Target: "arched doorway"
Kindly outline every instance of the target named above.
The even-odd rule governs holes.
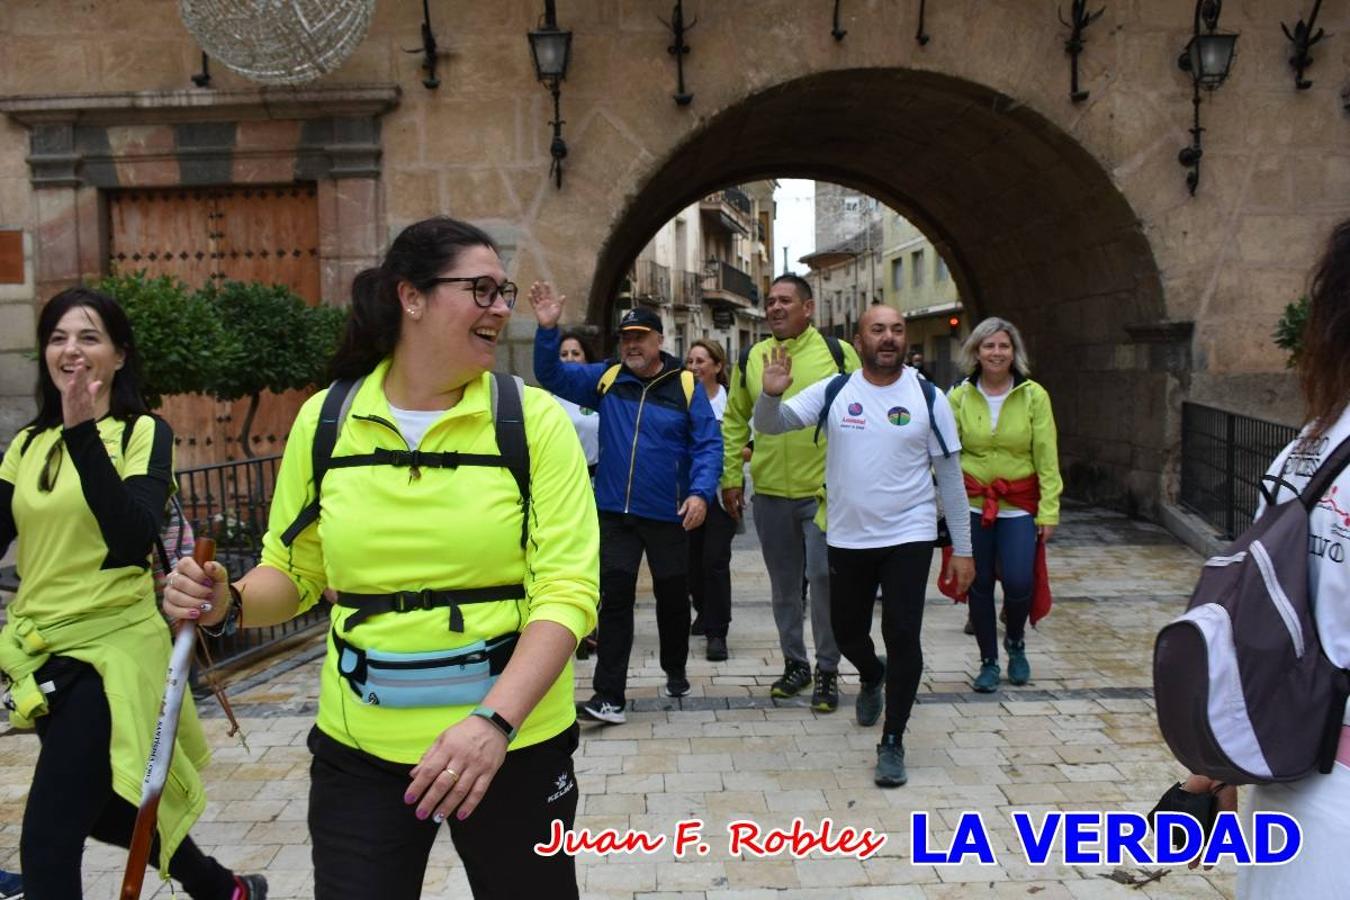
[[[1151,512],[1159,496],[1171,416],[1165,405],[1169,373],[1136,338],[1166,318],[1157,264],[1138,218],[1099,162],[1061,129],[1015,99],[980,85],[939,74],[899,69],[852,69],[814,74],[755,94],[719,114],[672,152],[617,216],[597,262],[589,303],[589,321],[608,322],[612,300],[628,265],[652,234],[679,209],[720,186],[769,177],[796,177],[834,181],[874,195],[924,229],[949,262],[973,320],[997,313],[1017,323],[1028,341],[1035,377],[1047,386],[1054,400],[1066,480],[1077,495]]]

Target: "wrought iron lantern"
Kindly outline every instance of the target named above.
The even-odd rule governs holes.
[[[1192,37],[1178,60],[1178,67],[1190,74],[1193,88],[1193,123],[1191,128],[1192,144],[1179,152],[1178,161],[1190,170],[1187,175],[1188,191],[1194,196],[1199,182],[1201,159],[1203,155],[1202,139],[1203,129],[1200,123],[1200,91],[1202,87],[1210,92],[1216,89],[1227,79],[1235,53],[1236,42],[1238,35],[1218,32],[1218,21],[1222,8],[1222,0],[1196,0]],[[1203,19],[1206,31],[1202,34],[1200,28]]]
[[[562,164],[568,152],[566,144],[561,135],[561,127],[564,123],[560,116],[560,82],[565,79],[570,60],[572,32],[557,28],[555,0],[546,0],[543,23],[528,34],[532,57],[537,79],[548,86],[553,100],[554,107],[553,120],[549,123],[553,128],[553,136],[550,146],[551,164],[550,173],[555,179],[556,188],[561,189],[562,181]]]

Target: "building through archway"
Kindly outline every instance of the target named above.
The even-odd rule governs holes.
[[[1099,163],[1056,125],[994,90],[942,75],[893,69],[824,72],[775,86],[726,109],[674,150],[617,218],[598,261],[589,300],[589,321],[606,323],[628,265],[649,237],[679,208],[724,185],[768,177],[813,178],[838,182],[872,194],[920,225],[947,259],[973,319],[999,314],[1017,323],[1027,339],[1037,376],[1054,397],[1064,467],[1071,491],[1101,499],[1148,504],[1156,492],[1166,441],[1166,416],[1162,414],[1169,376],[1183,374],[1187,354],[1154,350],[1188,342],[1189,333],[1167,333],[1158,267],[1135,213]]]

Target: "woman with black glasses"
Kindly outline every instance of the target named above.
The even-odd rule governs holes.
[[[310,822],[317,898],[420,897],[427,859],[440,824],[447,821],[475,897],[577,896],[573,857],[535,853],[534,845],[549,842],[555,820],[571,829],[579,799],[571,756],[578,743],[571,658],[579,639],[595,626],[598,594],[598,526],[584,458],[568,417],[548,394],[490,370],[517,295],[490,236],[469,224],[442,217],[416,223],[398,234],[381,264],[355,278],[349,327],[333,366],[337,381],[301,408],[278,475],[261,564],[235,581],[219,564],[182,563],[165,591],[165,612],[221,631],[278,624],[315,604],[326,587],[336,591],[315,728],[311,731]]]
[[[20,850],[26,896],[33,898],[82,896],[81,859],[87,837],[126,847],[131,839],[170,654],[171,638],[154,600],[150,558],[173,489],[173,435],[165,421],[149,415],[140,391],[137,353],[126,314],[109,295],[75,287],[54,296],[41,310],[37,332],[39,353],[38,414],[12,441],[0,466],[0,556],[17,536],[21,583],[0,636],[0,668],[10,684],[12,726],[35,727],[42,743],[24,811]],[[266,896],[267,882],[257,874],[238,877],[199,850],[186,832],[206,806],[200,773],[210,757],[190,696],[186,696],[171,767],[159,809],[156,860],[194,899],[253,900]]]

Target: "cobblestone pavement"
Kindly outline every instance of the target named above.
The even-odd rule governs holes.
[[[906,740],[910,782],[886,792],[871,784],[878,728],[860,728],[851,714],[857,677],[845,662],[842,707],[834,714],[816,714],[801,700],[771,702],[767,686],[781,671],[764,570],[752,533],[737,539],[733,562],[735,600],[728,662],[705,662],[702,639],[691,639],[691,696],[678,701],[658,698],[661,675],[650,599],[641,600],[627,725],[585,726],[576,764],[582,795],[577,827],[631,829],[672,837],[678,821],[699,818],[710,853],[676,860],[670,842],[653,854],[577,857],[582,896],[662,898],[941,898],[975,896],[1057,898],[1234,896],[1233,867],[1193,873],[1176,866],[1157,881],[1135,888],[1114,881],[1112,866],[1028,865],[1015,838],[1010,811],[1125,809],[1144,812],[1181,773],[1156,732],[1151,696],[1151,644],[1158,627],[1183,608],[1200,560],[1159,528],[1102,510],[1070,507],[1050,552],[1056,609],[1027,640],[1034,679],[1026,686],[978,696],[968,686],[979,664],[973,638],[963,635],[964,608],[954,608],[930,586],[924,633],[925,675]],[[210,804],[192,834],[217,859],[242,871],[266,871],[274,898],[308,897],[313,891],[305,817],[308,755],[303,742],[314,713],[320,647],[316,641],[237,680],[232,691],[252,752],[225,738],[225,723],[211,700],[201,703],[217,752],[206,774]],[[747,818],[766,828],[789,828],[797,816],[816,829],[822,820],[888,835],[881,852],[863,861],[820,854],[751,859],[728,854],[728,823]],[[930,847],[947,847],[962,811],[979,811],[990,833],[997,865],[920,866],[912,863],[910,813],[929,811]],[[32,734],[0,735],[0,866],[16,869],[21,814],[37,746]],[[425,883],[425,897],[468,897],[467,881],[446,832],[435,844]],[[84,863],[87,898],[114,898],[125,853],[91,842]],[[578,698],[588,697],[592,661],[576,663]],[[171,896],[151,875],[143,896]],[[1115,878],[1142,877],[1134,866]]]

